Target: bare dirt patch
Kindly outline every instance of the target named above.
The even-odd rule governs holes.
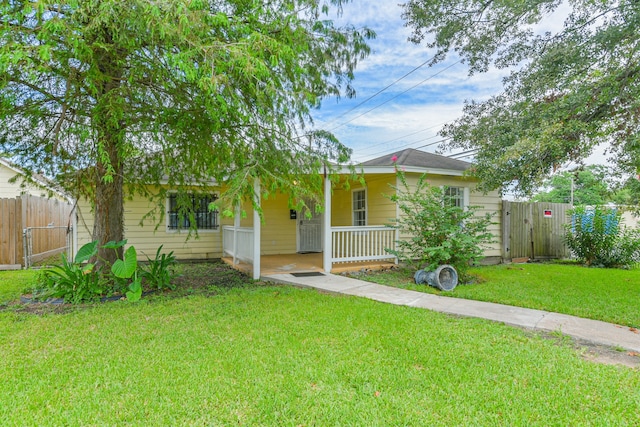
[[[576,348],[580,351],[583,359],[594,362],[611,365],[620,365],[635,368],[640,368],[640,353],[622,349],[618,349],[582,341],[575,343]]]
[[[558,345],[570,345],[583,359],[591,362],[612,365],[618,365],[633,368],[640,368],[640,353],[621,348],[617,348],[594,343],[586,340],[577,339],[566,335],[562,335],[551,333],[538,332],[542,337],[553,341]]]

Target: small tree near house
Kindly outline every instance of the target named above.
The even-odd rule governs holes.
[[[399,186],[391,186],[395,193],[386,197],[397,204],[402,214],[399,218],[394,219],[394,227],[400,230],[403,237],[397,241],[397,250],[386,249],[411,267],[434,271],[439,265],[448,264],[452,265],[457,269],[461,279],[465,280],[466,271],[471,263],[482,257],[483,245],[493,242],[493,236],[488,230],[491,220],[491,213],[481,216],[476,214],[478,207],[474,206],[464,208],[457,206],[441,187],[430,185],[424,173],[418,180],[415,188],[411,188],[403,171],[396,170]]]

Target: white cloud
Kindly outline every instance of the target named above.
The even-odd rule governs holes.
[[[504,70],[494,70],[469,77],[467,65],[458,63],[457,56],[452,55],[445,61],[432,67],[423,66],[372,99],[359,106],[364,101],[430,59],[432,54],[424,46],[416,45],[408,41],[411,29],[404,26],[404,22],[401,18],[402,8],[395,1],[355,0],[344,5],[343,15],[335,20],[337,25],[352,25],[357,28],[366,26],[377,32],[377,38],[371,41],[372,53],[358,65],[353,84],[358,95],[353,99],[327,99],[314,115],[316,126],[332,131],[343,143],[354,150],[353,160],[361,161],[387,154],[409,147],[434,152],[438,145],[423,146],[442,139],[437,134],[443,123],[452,121],[461,116],[465,100],[484,100],[502,91],[502,79],[509,73]],[[560,28],[563,18],[558,17],[541,30],[556,30]],[[593,156],[593,160],[603,160],[602,154]],[[567,12],[563,8],[557,16]]]

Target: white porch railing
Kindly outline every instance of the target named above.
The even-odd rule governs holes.
[[[360,226],[356,227],[348,226],[346,227],[331,227],[332,238],[331,259],[331,263],[344,262],[348,262],[371,261],[397,258],[385,251],[385,248],[396,249],[396,229],[384,226]]]
[[[233,226],[222,226],[223,236],[223,250],[224,254],[234,258],[234,260],[240,260],[251,264],[253,263],[254,243],[253,234],[254,232],[252,228],[236,228]],[[236,236],[234,240],[234,232]]]

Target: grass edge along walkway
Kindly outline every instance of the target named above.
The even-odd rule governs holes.
[[[635,328],[629,328],[605,322],[557,313],[500,304],[436,295],[382,285],[337,275],[312,276],[308,277],[295,277],[289,274],[279,274],[266,277],[265,279],[296,286],[309,287],[324,291],[347,295],[363,297],[392,304],[423,308],[448,314],[480,318],[547,332],[559,332],[576,338],[603,345],[622,348],[640,353],[640,336]]]

